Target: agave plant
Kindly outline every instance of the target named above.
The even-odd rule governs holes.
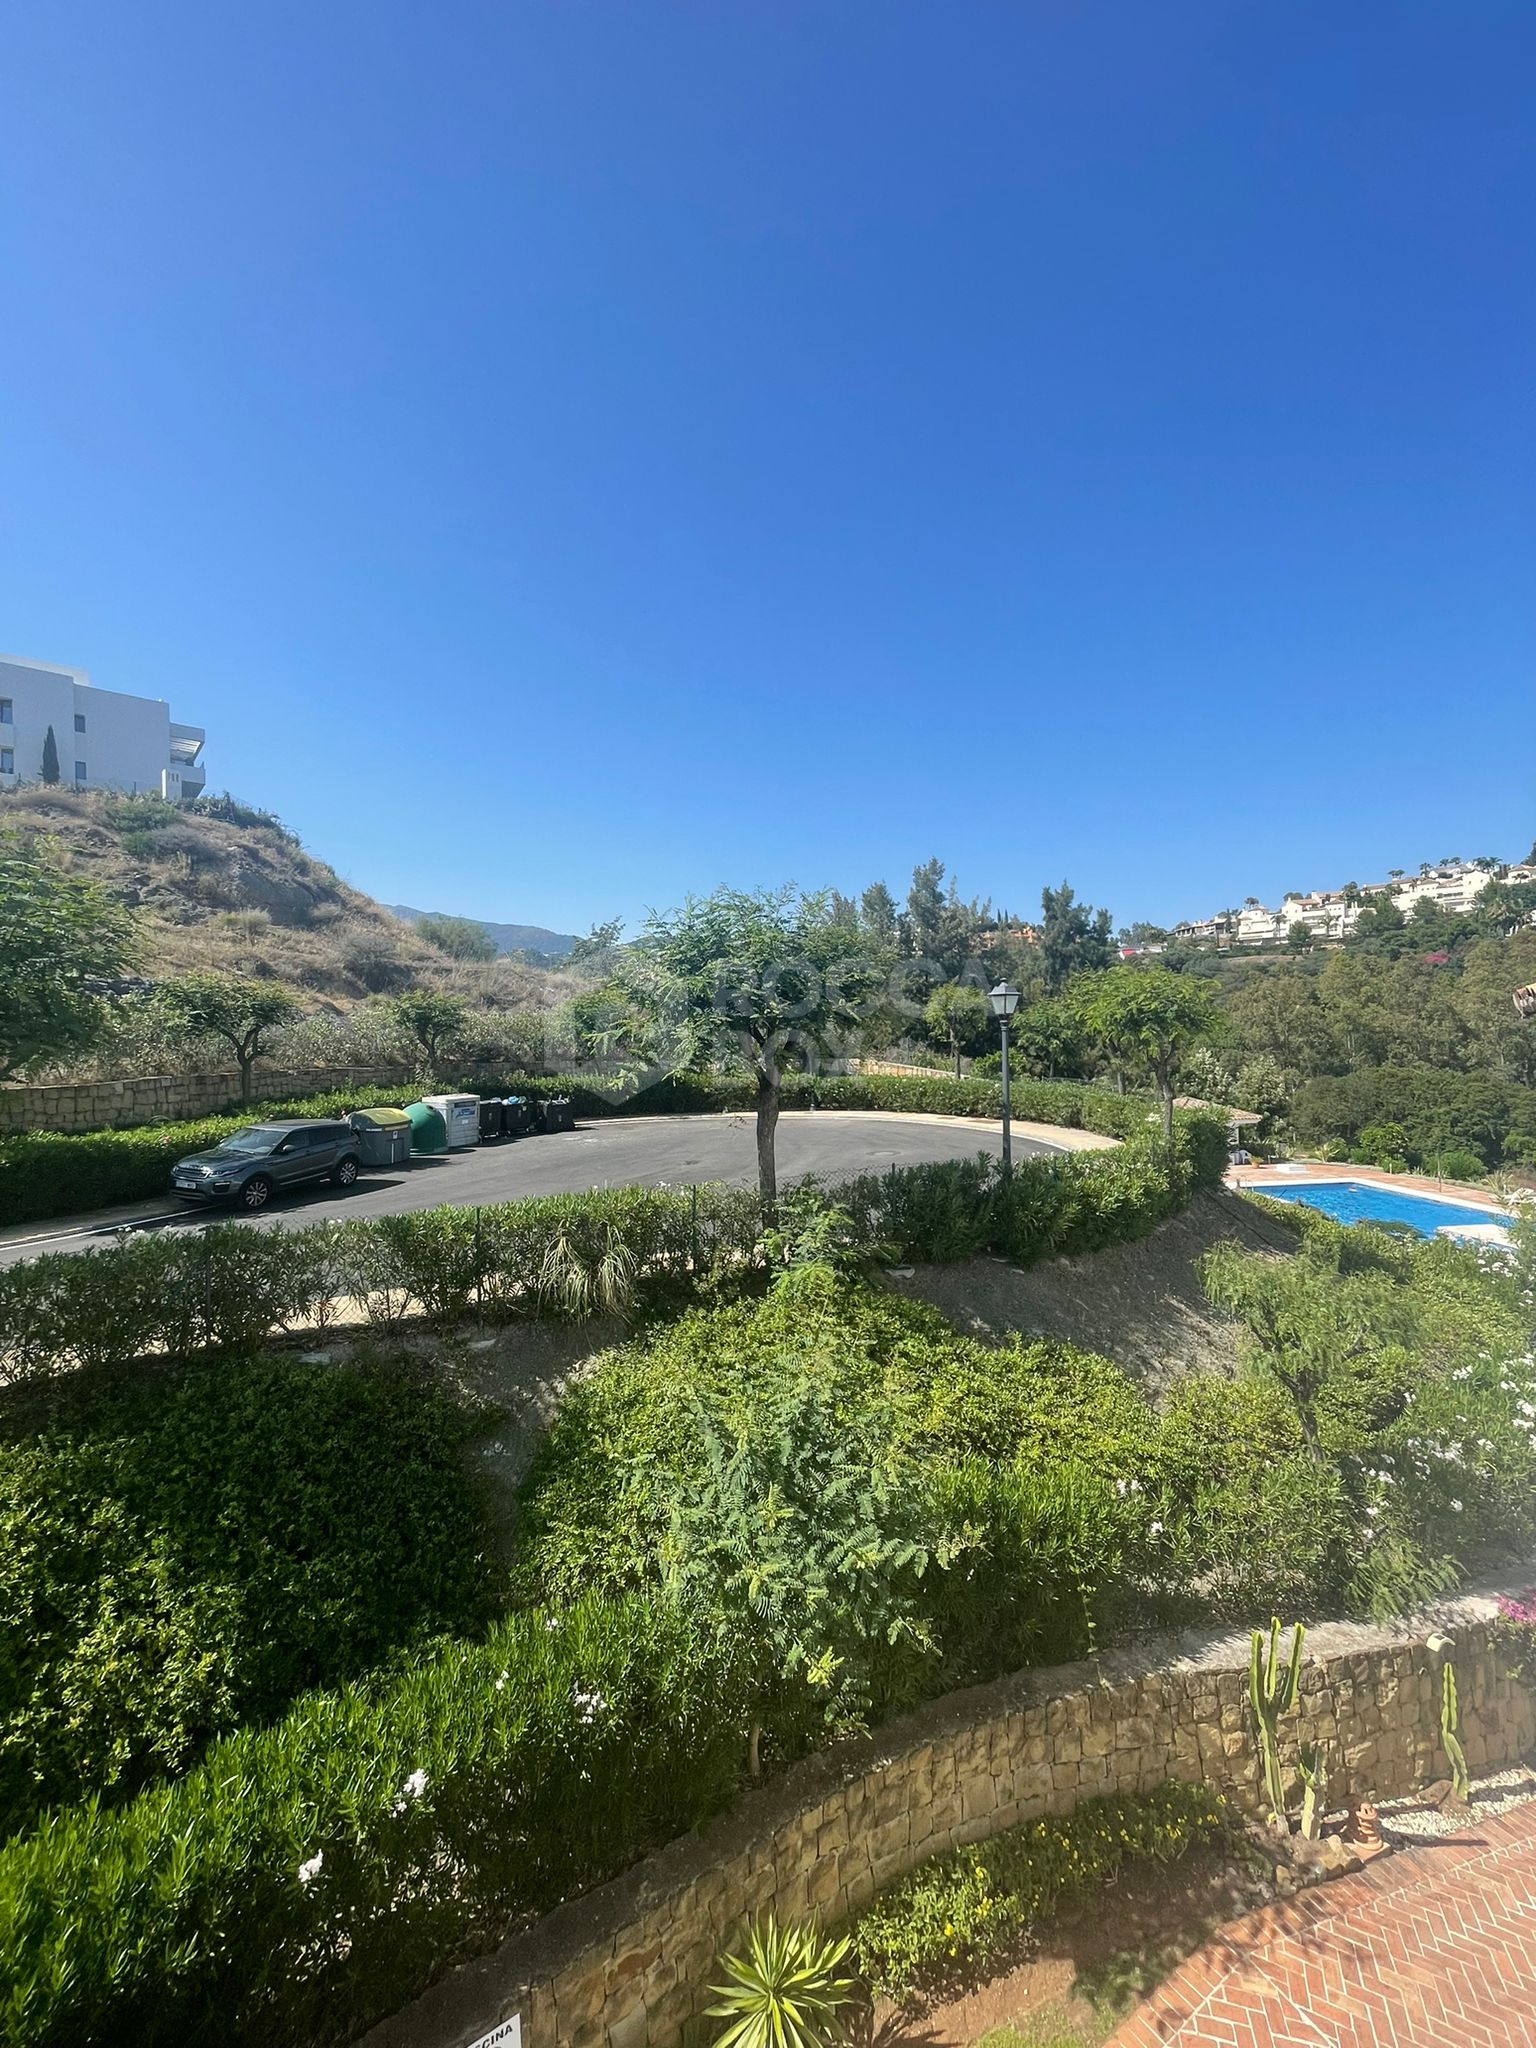
[[[730,1982],[711,1987],[721,2002],[706,2008],[709,2014],[732,2022],[719,2037],[715,2048],[824,2048],[847,2037],[845,2012],[858,2001],[857,1981],[836,1974],[850,1951],[849,1938],[826,1939],[815,1922],[781,1927],[771,1912],[753,1925],[743,1951],[722,1955],[720,1962]]]

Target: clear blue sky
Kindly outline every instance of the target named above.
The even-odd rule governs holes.
[[[266,0],[259,6],[53,0],[11,11],[0,56],[0,648],[90,668],[98,684],[159,695],[209,730],[213,782],[276,809],[355,881],[383,898],[573,928],[726,882],[897,886],[930,853],[1017,910],[1063,874],[1122,919],[1163,919],[1453,853],[1523,855],[1536,826],[1536,5],[1520,0],[854,0]]]

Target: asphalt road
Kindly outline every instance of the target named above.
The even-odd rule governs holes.
[[[356,1218],[405,1213],[445,1204],[471,1205],[621,1185],[685,1185],[711,1181],[750,1185],[756,1180],[754,1121],[750,1114],[615,1119],[582,1125],[572,1133],[539,1135],[416,1160],[410,1168],[368,1172],[347,1192],[320,1183],[278,1198],[277,1207],[255,1219],[226,1208],[188,1210],[171,1200],[27,1226],[0,1242],[0,1267],[45,1252],[78,1252],[112,1242],[112,1232],[126,1222],[143,1229],[197,1229],[208,1219],[237,1220],[247,1227],[289,1229],[334,1217]],[[829,1181],[890,1167],[1000,1153],[1000,1129],[968,1120],[898,1116],[887,1112],[786,1112],[777,1127],[777,1162],[781,1185],[811,1173]],[[1049,1153],[1060,1148],[1015,1134],[1014,1155]]]

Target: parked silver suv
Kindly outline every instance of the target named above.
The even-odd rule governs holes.
[[[171,1171],[171,1190],[176,1196],[187,1201],[232,1202],[253,1213],[264,1210],[277,1190],[301,1182],[327,1178],[340,1187],[349,1187],[357,1178],[361,1157],[357,1134],[344,1122],[326,1120],[276,1119],[241,1130],[211,1149],[180,1160]]]

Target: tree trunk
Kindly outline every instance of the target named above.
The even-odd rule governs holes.
[[[237,1059],[239,1064],[241,1097],[242,1105],[248,1105],[251,1097],[252,1071],[255,1055],[242,1050],[237,1050]]]
[[[1167,1068],[1159,1066],[1155,1071],[1161,1109],[1162,1129],[1165,1143],[1171,1146],[1173,1134],[1173,1088],[1171,1071]]]
[[[769,1066],[758,1073],[756,1104],[756,1138],[760,1195],[765,1219],[771,1219],[776,1211],[775,1131],[779,1113],[779,1086],[776,1066]]]
[[[961,1064],[961,1049],[958,1039],[952,1039],[952,1047],[954,1059],[954,1075],[957,1080],[962,1079]]]

